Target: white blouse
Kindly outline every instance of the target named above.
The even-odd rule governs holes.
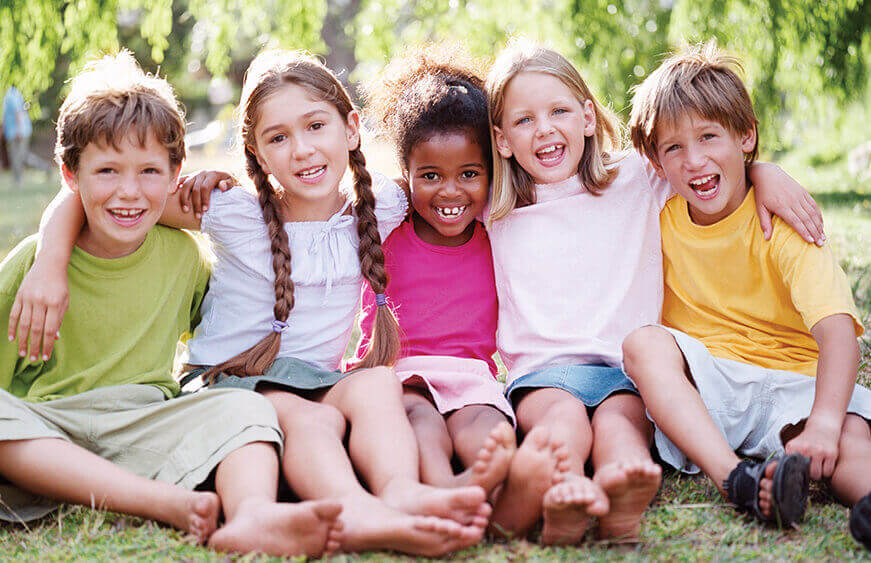
[[[216,365],[253,346],[271,332],[275,300],[274,277],[268,232],[256,194],[237,188],[225,192],[215,191],[201,225],[202,231],[209,235],[217,259],[212,269],[209,290],[202,304],[202,321],[189,344],[190,354],[189,363],[197,365]],[[358,253],[358,239],[355,214],[347,214],[350,198],[344,207],[326,221],[293,222],[285,223],[291,254],[291,277],[294,283],[294,305],[287,320],[289,327],[283,332],[278,356],[302,359],[328,371],[338,368],[347,344],[359,306],[362,278]],[[405,193],[397,184],[381,174],[373,173],[373,189],[376,199],[375,213],[382,242],[405,217],[408,205]]]

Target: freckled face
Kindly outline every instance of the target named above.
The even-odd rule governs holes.
[[[436,135],[415,144],[408,156],[408,175],[414,211],[413,222],[416,234],[427,243],[444,246],[458,246],[468,241],[474,232],[474,220],[482,211],[487,201],[490,181],[487,168],[487,160],[480,145],[469,135],[462,132]]]
[[[177,182],[179,168],[171,168],[168,150],[151,134],[142,146],[135,135],[128,135],[116,147],[90,142],[81,153],[77,170],[73,171],[64,166],[62,172],[67,184],[80,195],[88,221],[77,241],[78,246],[92,255],[104,258],[118,258],[133,253],[143,243],[148,232],[156,224],[164,209],[169,191]]]
[[[507,159],[513,156],[521,167],[532,176],[535,183],[542,184],[560,182],[576,174],[585,147],[585,137],[594,135],[596,125],[595,110],[591,100],[580,101],[562,81],[551,75],[538,72],[521,72],[509,81],[504,93],[504,108],[501,123],[494,126],[496,147],[501,156]]]
[[[718,222],[736,210],[742,203],[748,190],[744,160],[744,154],[752,151],[756,141],[755,130],[741,135],[735,135],[718,122],[707,120],[693,113],[686,113],[672,123],[662,125],[657,148],[657,155],[660,165],[659,172],[688,203],[692,220],[697,224],[706,225]]]

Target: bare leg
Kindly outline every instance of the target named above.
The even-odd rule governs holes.
[[[211,537],[210,546],[218,550],[242,553],[258,552],[283,557],[303,555],[317,557],[337,550],[341,540],[342,524],[337,518],[342,509],[341,503],[333,501],[324,501],[295,503],[277,503],[278,461],[273,445],[262,443],[253,443],[238,449],[227,456],[218,467],[216,474],[216,489],[223,502],[226,524]]]
[[[46,438],[28,440],[0,441],[0,473],[15,485],[37,494],[61,501],[129,514],[166,523],[191,534],[203,543],[215,530],[220,509],[219,499],[214,493],[189,491],[178,486],[137,476],[81,447],[61,439]]]
[[[871,442],[871,430],[867,421],[856,415],[848,414],[845,419],[839,443],[839,456],[831,480],[831,487],[836,497],[847,505],[852,506],[871,491]]]
[[[419,448],[420,460],[420,478],[423,483],[443,487],[449,487],[455,485],[455,479],[451,462],[453,451],[453,445],[444,419],[427,397],[417,391],[406,388],[403,395],[403,401],[409,421],[415,434]]]
[[[346,423],[344,417],[334,408],[328,405],[315,403],[286,392],[269,391],[264,394],[275,406],[286,441],[282,465],[285,476],[293,489],[303,499],[330,499],[338,501],[342,507],[341,520],[344,526],[341,536],[341,550],[351,552],[381,549],[399,551],[416,555],[437,556],[478,543],[482,534],[482,526],[462,526],[453,521],[409,515],[390,507],[364,489],[357,479],[343,444]]]
[[[636,395],[620,394],[608,398],[600,404],[594,414],[592,422],[594,435],[592,459],[595,470],[594,481],[608,494],[610,507],[608,514],[601,517],[599,523],[599,535],[608,539],[634,539],[638,537],[642,515],[658,491],[661,479],[661,469],[650,457],[649,450],[653,434],[653,426],[646,418],[642,401]]]
[[[468,485],[482,486],[489,499],[505,481],[516,449],[516,439],[514,429],[503,413],[490,405],[469,405],[458,410],[450,415],[447,420],[447,427],[455,449],[466,470],[454,478],[455,486]]]
[[[323,402],[337,408],[351,424],[349,451],[354,463],[373,492],[389,505],[409,514],[447,518],[466,526],[480,527],[482,535],[491,510],[485,501],[484,491],[479,487],[443,489],[420,483],[417,441],[402,404],[402,391],[400,383],[391,368],[375,368],[356,372],[339,382],[324,395]],[[377,398],[377,408],[373,408],[373,397]]]
[[[683,355],[670,333],[659,327],[647,326],[635,331],[624,340],[623,347],[625,368],[638,387],[645,405],[659,428],[696,464],[711,478],[721,494],[725,494],[723,483],[740,461],[711,417],[692,381]],[[771,490],[771,479],[762,479],[760,499]],[[770,505],[762,511],[765,516],[770,516]],[[777,464],[772,464],[768,467],[772,475]]]
[[[554,491],[543,496],[539,502],[544,520],[541,539],[545,542],[565,544],[579,542],[589,526],[591,516],[600,516],[608,512],[608,501],[603,491],[584,475],[584,465],[590,453],[593,436],[585,405],[568,392],[554,388],[543,388],[531,392],[520,401],[516,412],[522,429],[542,427],[546,429],[552,440],[565,444],[568,454],[568,469],[558,484],[553,484]]]

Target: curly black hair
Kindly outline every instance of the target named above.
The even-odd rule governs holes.
[[[483,64],[469,56],[456,44],[440,43],[423,45],[390,62],[378,76],[363,89],[367,112],[378,121],[383,132],[389,136],[395,147],[403,172],[407,172],[409,154],[414,146],[437,135],[448,133],[465,133],[480,145],[485,158],[491,154],[487,101],[483,78],[485,74]],[[491,158],[486,158],[489,169]]]

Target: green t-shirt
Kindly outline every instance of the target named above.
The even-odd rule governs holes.
[[[49,360],[32,362],[18,356],[17,342],[10,342],[4,336],[0,345],[0,388],[22,399],[35,402],[51,400],[84,392],[99,387],[134,383],[155,385],[171,398],[180,391],[170,371],[179,338],[192,330],[198,321],[198,311],[208,283],[208,263],[191,234],[158,225],[150,231],[141,247],[130,255],[116,259],[97,258],[75,247],[68,268],[70,303],[60,329],[61,335]],[[36,245],[36,236],[23,240],[0,264],[0,324],[8,319],[17,289],[33,262]]]

